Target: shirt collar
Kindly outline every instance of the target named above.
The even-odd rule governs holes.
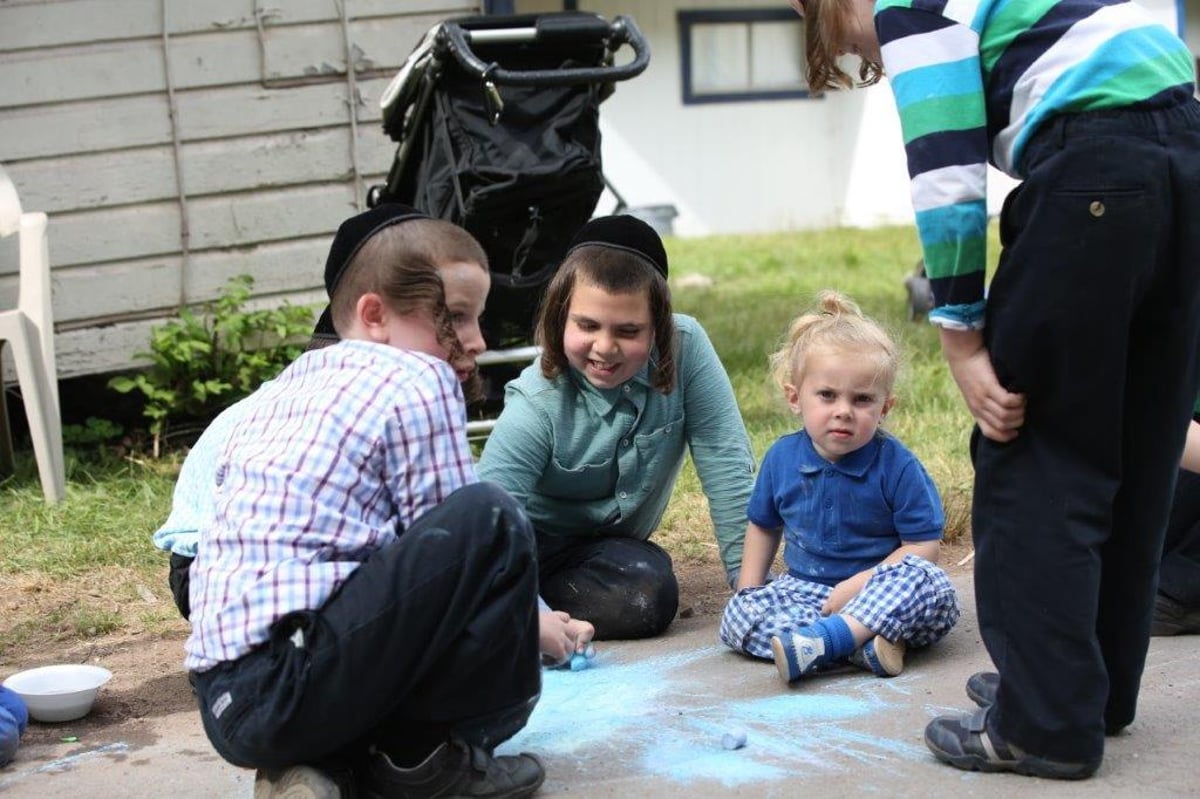
[[[882,444],[882,439],[886,434],[880,431],[863,447],[845,456],[835,463],[829,462],[818,453],[807,431],[801,431],[801,445],[799,449],[799,469],[801,473],[812,474],[831,468],[853,477],[860,477],[865,474],[875,459]]]
[[[573,367],[569,367],[570,378],[577,388],[592,413],[601,418],[609,416],[621,400],[626,398],[636,406],[640,412],[644,405],[646,395],[650,387],[649,376],[649,368],[648,364],[622,385],[609,389],[601,389],[590,383],[583,374]]]

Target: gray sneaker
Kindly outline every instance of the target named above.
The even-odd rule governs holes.
[[[254,799],[346,799],[350,795],[332,775],[312,767],[301,765],[278,770],[257,770],[254,788]]]
[[[399,768],[384,752],[372,751],[363,780],[363,789],[366,796],[375,799],[404,799],[419,797],[529,797],[541,786],[545,775],[543,764],[536,756],[525,753],[513,756],[494,756],[484,749],[451,739],[437,748],[420,764],[411,768]]]

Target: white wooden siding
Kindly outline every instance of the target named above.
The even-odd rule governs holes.
[[[147,348],[150,330],[180,307],[215,298],[230,276],[253,274],[259,304],[321,301],[321,269],[333,231],[357,207],[366,188],[384,178],[396,148],[380,128],[378,96],[421,35],[440,18],[480,12],[481,3],[464,0],[344,0],[345,21],[335,0],[7,0],[0,4],[0,159],[16,185],[25,208],[49,213],[59,377],[108,372],[139,364],[133,355]],[[16,300],[15,261],[10,247],[0,249],[0,308]],[[356,96],[351,100],[347,62],[354,68]],[[176,102],[173,126],[169,90]]]

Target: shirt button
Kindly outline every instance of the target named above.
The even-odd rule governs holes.
[[[833,504],[831,499],[826,499],[824,503],[825,508],[828,509],[832,508],[832,504]]]
[[[670,433],[672,429],[672,427],[671,426],[667,426],[665,429],[665,430],[666,433]]]
[[[624,446],[628,446],[629,444],[629,439],[625,439],[621,441],[621,445]]]
[[[1089,206],[1090,213],[1095,217],[1099,217],[1103,216],[1106,210],[1104,204],[1100,201],[1092,201]]]
[[[631,387],[629,385],[625,385],[623,389],[625,393],[629,393],[631,391]]]
[[[627,492],[623,491],[619,492],[619,496],[622,500],[627,498]]]

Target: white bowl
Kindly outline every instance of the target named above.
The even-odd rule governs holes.
[[[113,676],[109,670],[98,666],[79,664],[61,664],[31,669],[17,673],[4,680],[3,685],[21,696],[27,706],[30,716],[35,720],[43,722],[62,722],[81,718],[90,712],[99,688]]]

